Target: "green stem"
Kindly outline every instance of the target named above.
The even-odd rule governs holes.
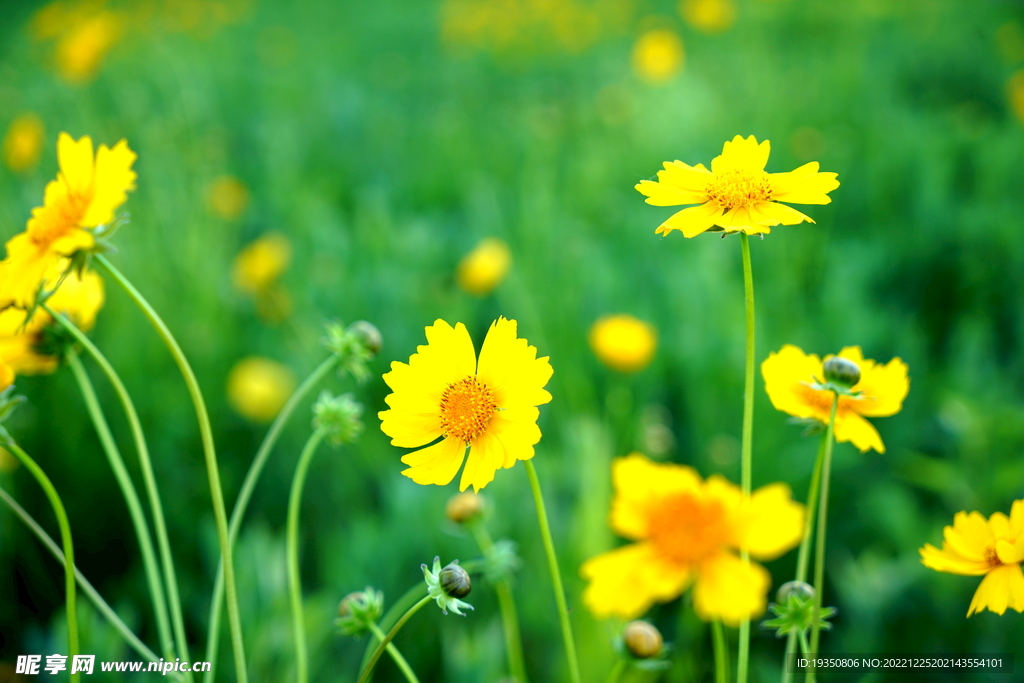
[[[503,576],[495,582],[495,588],[498,598],[506,644],[506,651],[510,675],[515,683],[527,683],[518,617],[511,585],[507,577]],[[467,522],[466,526],[469,528],[481,550],[487,558],[492,558],[494,553],[494,544],[481,520],[477,517]]]
[[[545,550],[550,570],[566,653],[571,683],[580,683],[581,679],[570,619],[555,549],[552,538],[539,481],[532,460],[525,460],[524,464],[529,478]]]
[[[229,542],[227,518],[210,420],[198,382],[192,369],[176,340],[160,317],[148,302],[117,268],[112,265],[102,254],[96,254],[93,260],[103,266],[142,311],[164,342],[177,364],[186,384],[197,415],[208,476],[224,571],[227,605],[238,683],[247,683],[248,681],[231,546]]]
[[[402,671],[409,683],[419,683],[418,679],[406,660],[392,642],[387,642],[386,649],[399,669]],[[383,641],[386,635],[377,625],[371,622],[370,629],[373,634],[379,641]]]
[[[47,476],[35,461],[10,438],[5,438],[2,444],[9,451],[30,471],[44,491],[54,511],[60,530],[64,552],[65,582],[69,656],[69,661],[79,654],[79,641],[76,602],[76,582],[73,545],[69,523],[64,506],[56,490]],[[80,674],[76,673],[70,676],[70,680],[75,683],[80,680]]]
[[[407,590],[398,600],[394,602],[379,622],[379,627],[383,629],[390,629],[405,612],[418,601],[422,594],[424,582],[420,581]],[[360,665],[360,672],[365,668],[376,646],[371,639],[367,644]]]
[[[190,660],[172,554],[159,492],[142,426],[133,402],[118,374],[105,356],[92,341],[67,318],[44,304],[44,309],[74,337],[97,363],[112,385],[124,409],[137,451],[144,482],[153,516],[154,527],[161,559],[171,618],[178,654],[184,660]],[[192,681],[191,673],[185,674],[186,680]]]
[[[618,683],[623,673],[626,671],[628,664],[626,658],[620,658],[611,671],[607,679],[606,683]]]
[[[253,492],[267,460],[275,445],[285,425],[297,406],[337,363],[340,357],[332,354],[317,367],[299,386],[285,404],[271,425],[260,446],[246,475],[233,508],[229,525],[229,544],[234,548],[242,521]],[[206,653],[206,661],[211,663],[210,670],[204,674],[204,683],[213,683],[216,669],[220,629],[221,610],[224,600],[224,582],[223,565],[218,565],[210,608],[209,628]]]
[[[99,403],[92,383],[76,351],[69,349],[65,357],[77,381],[89,414],[118,484],[125,499],[138,541],[156,618],[158,632],[164,657],[170,660],[174,658],[174,646],[160,571],[147,521],[138,495]]]
[[[741,242],[744,278],[745,295],[746,343],[744,401],[741,449],[741,488],[745,497],[749,497],[752,487],[752,442],[755,368],[755,305],[749,241],[749,236],[745,233],[741,233]],[[738,642],[738,666],[737,677],[738,683],[746,683],[748,674],[750,639],[750,620],[745,618],[740,625]],[[741,558],[745,563],[749,563],[749,556],[747,550],[741,550]]]
[[[808,656],[812,658],[817,656],[820,637],[820,619],[816,617],[821,611],[823,602],[824,570],[830,478],[834,438],[835,418],[840,396],[834,393],[826,435],[825,451],[822,468],[820,501],[818,511],[818,522],[816,550],[815,554],[814,601],[815,617],[812,623],[810,644]],[[815,683],[816,673],[813,666],[807,669],[806,678],[807,683]]]
[[[424,606],[433,599],[430,595],[426,595],[407,611],[402,616],[394,625],[380,642],[364,667],[357,682],[358,683],[366,683],[376,664],[386,647],[409,619]]]
[[[716,620],[712,624],[712,629],[715,665],[715,677],[716,683],[728,683],[730,666],[728,659],[728,650],[723,626],[721,622]]]
[[[305,481],[312,458],[326,433],[324,429],[320,428],[312,433],[302,450],[293,479],[289,500],[287,523],[287,561],[290,602],[296,660],[297,679],[298,683],[308,683],[308,656],[302,603],[301,580],[299,569],[298,542],[300,504]]]

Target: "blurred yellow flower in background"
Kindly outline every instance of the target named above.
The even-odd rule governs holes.
[[[474,249],[463,257],[458,266],[457,279],[460,288],[471,294],[482,296],[491,292],[503,281],[511,266],[512,256],[509,246],[499,238],[489,237],[480,241]]]
[[[392,438],[392,445],[407,448],[421,448],[400,459],[410,467],[401,473],[419,484],[449,484],[466,461],[459,488],[462,492],[471,484],[476,492],[492,481],[497,468],[511,468],[519,460],[530,460],[542,435],[537,424],[539,405],[550,402],[551,396],[544,388],[553,372],[547,357],[537,358],[537,349],[517,336],[517,321],[500,318],[491,325],[481,349],[478,363],[473,343],[465,326],[459,322],[454,328],[442,319],[425,328],[428,345],[419,346],[407,364],[395,361],[383,378],[392,391],[385,399],[390,409],[378,413],[382,431]]]
[[[862,452],[872,449],[884,454],[885,447],[876,429],[865,417],[885,417],[898,413],[909,390],[908,366],[897,356],[884,366],[864,358],[860,346],[842,348],[838,356],[855,362],[860,370],[860,381],[851,388],[853,393],[861,392],[861,396],[840,396],[835,419],[835,437],[837,442],[851,442]],[[802,419],[814,419],[826,425],[830,416],[833,398],[833,392],[812,388],[811,383],[824,380],[823,361],[815,354],[808,355],[796,346],[786,344],[779,352],[770,354],[761,367],[767,393],[776,409]]]
[[[615,616],[630,620],[643,614],[656,602],[667,602],[681,595],[692,584],[694,609],[703,620],[719,620],[732,626],[765,612],[771,579],[767,570],[755,562],[745,563],[735,552],[745,550],[755,559],[772,560],[797,545],[802,539],[805,507],[791,499],[790,488],[781,482],[762,487],[745,500],[740,488],[716,474],[703,481],[695,470],[683,465],[655,463],[638,452],[613,461],[612,472],[615,493],[609,521],[615,533],[636,542],[587,560],[580,573],[589,582],[582,597],[587,608],[599,618]]]
[[[632,56],[633,69],[638,76],[649,83],[659,84],[669,81],[681,71],[685,62],[685,54],[682,39],[675,31],[665,28],[650,30],[641,35],[634,46]]]
[[[248,245],[236,256],[233,269],[233,282],[238,290],[245,293],[255,294],[269,289],[285,271],[291,260],[291,246],[287,237],[279,233],[274,232],[265,234]]]
[[[1020,122],[1024,122],[1024,68],[1013,74],[1007,82],[1007,96],[1012,109]]]
[[[42,121],[36,114],[29,112],[22,115],[12,121],[3,140],[3,155],[5,164],[13,171],[20,172],[30,170],[37,165],[41,155],[44,138],[44,129]]]
[[[642,180],[634,188],[647,197],[646,203],[656,206],[700,204],[677,212],[657,228],[656,233],[666,234],[679,229],[689,239],[717,226],[728,232],[743,232],[747,234],[770,233],[770,227],[778,224],[791,225],[813,220],[799,211],[778,202],[805,204],[827,204],[832,201],[826,194],[839,186],[836,173],[820,173],[818,162],[810,162],[791,172],[770,174],[764,171],[770,152],[770,143],[766,140],[759,144],[754,136],[743,138],[738,135],[724,144],[722,154],[712,160],[710,171],[701,164],[691,166],[680,161],[664,162],[657,181]]]
[[[682,0],[680,4],[680,14],[691,26],[703,32],[711,34],[725,31],[732,27],[736,18],[736,8],[734,0]]]
[[[215,215],[224,220],[238,220],[249,206],[250,196],[248,188],[235,176],[225,175],[215,179],[210,183],[207,194],[209,208]]]
[[[262,424],[270,422],[280,411],[296,387],[296,381],[293,373],[289,368],[271,359],[253,356],[241,360],[234,365],[229,374],[227,388],[228,400],[233,409],[242,416],[254,422]]]
[[[441,31],[443,41],[450,45],[464,45],[497,49],[515,48],[543,51],[555,46],[569,52],[578,52],[589,47],[599,40],[604,26],[620,24],[625,20],[623,3],[596,3],[577,0],[444,0],[441,5]]]
[[[56,48],[56,63],[59,75],[71,84],[80,84],[93,80],[98,73],[103,61],[107,54],[120,38],[123,31],[122,21],[119,15],[113,12],[104,10],[76,25],[58,41]]]
[[[1008,608],[1024,613],[1024,575],[1020,566],[1024,559],[1024,499],[1013,502],[1009,518],[1003,512],[994,512],[988,520],[978,512],[960,512],[955,515],[953,525],[944,527],[944,539],[941,550],[929,544],[920,549],[922,564],[941,572],[970,576],[985,575],[975,593],[966,616],[987,609],[1001,616]]]
[[[592,325],[589,335],[589,342],[593,351],[600,361],[608,367],[621,372],[634,372],[647,367],[653,357],[657,347],[657,331],[652,325],[627,314],[616,314],[602,317]]]

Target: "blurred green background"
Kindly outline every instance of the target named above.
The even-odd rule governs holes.
[[[319,344],[324,318],[374,321],[386,342],[367,385],[332,379],[332,390],[353,390],[366,406],[366,433],[355,445],[318,454],[302,503],[302,565],[314,681],[354,681],[364,642],[334,636],[332,621],[339,598],[372,583],[392,601],[421,578],[421,561],[479,556],[471,538],[444,518],[444,503],[457,487],[420,487],[400,475],[402,450],[390,446],[375,416],[388,390],[380,378],[391,360],[406,360],[435,318],[466,322],[477,345],[496,316],[509,316],[555,368],[536,458],[552,520],[587,682],[603,680],[614,658],[615,623],[595,621],[580,603],[579,564],[618,543],[607,527],[610,458],[635,450],[738,480],[743,350],[742,277],[738,239],[658,237],[652,231],[673,210],[649,207],[631,187],[670,159],[707,163],[735,133],[772,140],[772,173],[816,159],[842,181],[829,206],[808,208],[817,224],[778,228],[752,245],[758,309],[758,360],[789,342],[821,355],[858,343],[870,359],[907,361],[912,387],[901,414],[874,421],[888,447],[885,455],[837,446],[825,599],[840,611],[822,646],[827,652],[1024,653],[1024,625],[1019,614],[964,616],[979,579],[935,573],[919,564],[918,547],[936,543],[957,510],[1005,511],[1024,493],[1022,156],[1024,136],[1024,6],[994,1],[626,0],[383,0],[372,3],[175,0],[45,3],[5,0],[0,5],[0,133],[21,120],[24,147],[38,137],[42,152],[0,165],[0,238],[20,232],[56,168],[55,140],[61,130],[111,145],[124,136],[138,153],[138,181],[113,259],[165,317],[196,369],[212,411],[229,509],[265,427],[241,416],[226,399],[229,371],[242,357],[260,355],[284,364],[299,381],[327,354]],[[218,556],[209,493],[192,407],[173,362],[137,310],[111,283],[93,337],[121,372],[143,416],[168,517],[194,660],[204,651],[209,597]],[[8,426],[51,476],[69,509],[80,569],[152,647],[156,635],[134,532],[71,375],[65,367],[53,375],[18,380],[29,401]],[[287,489],[311,416],[305,405],[293,419],[256,492],[235,556],[252,680],[281,682],[294,676],[283,560]],[[0,680],[13,680],[18,654],[64,652],[62,569],[6,508],[0,510]],[[532,680],[566,681],[557,619],[525,472],[518,465],[486,487],[491,534],[516,540],[524,562],[515,584]],[[480,579],[470,599],[477,609],[464,620],[427,609],[395,641],[424,681],[497,682],[505,675],[500,622],[492,588]],[[758,377],[754,451],[754,486],[782,479],[803,500],[817,444],[772,408]],[[602,366],[588,345],[587,332],[598,317],[623,311],[655,325],[660,345],[649,367],[626,375]],[[649,614],[674,645],[671,670],[628,680],[711,681],[711,638],[683,597]],[[269,290],[252,297],[233,281],[234,258],[249,242],[272,231],[287,238],[291,262]],[[456,265],[481,239],[504,239],[512,253],[512,270],[491,293],[481,296],[460,290]],[[139,659],[86,604],[82,650],[104,660]],[[56,537],[51,509],[29,475],[5,462],[0,481]],[[752,681],[777,680],[783,642],[754,629]],[[138,482],[128,430],[108,384],[93,372],[111,423]],[[932,672],[920,681],[1011,680],[1012,676]],[[796,552],[770,564],[775,587],[792,577]],[[916,680],[903,673],[821,677],[826,680]],[[235,680],[225,635],[218,680]],[[385,659],[375,679],[398,682],[399,671]]]

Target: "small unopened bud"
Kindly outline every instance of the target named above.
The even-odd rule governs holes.
[[[856,385],[860,380],[861,374],[859,366],[851,360],[838,356],[833,356],[824,362],[823,368],[825,381],[847,389],[849,389]]]
[[[483,510],[484,503],[482,497],[475,493],[469,492],[466,492],[457,494],[450,498],[446,506],[445,512],[448,519],[455,523],[462,524],[468,522],[481,514]]]
[[[339,444],[353,441],[362,432],[362,424],[360,418],[362,411],[362,406],[354,400],[351,394],[345,394],[336,397],[332,396],[329,390],[323,389],[313,410],[314,414],[313,426],[324,431],[334,443]]]
[[[815,592],[813,587],[805,582],[801,581],[790,581],[781,585],[777,592],[777,602],[785,604],[791,595],[796,597],[803,601],[808,600],[814,597]]]
[[[362,602],[365,598],[365,593],[362,591],[357,591],[347,594],[340,602],[338,608],[338,616],[342,618],[351,616],[352,612],[352,602]]]
[[[338,607],[338,618],[334,621],[341,634],[354,637],[371,630],[371,625],[377,622],[382,615],[384,602],[383,593],[375,590],[371,586],[363,590],[350,593],[341,600]]]
[[[368,321],[360,320],[351,324],[347,330],[363,343],[366,349],[375,355],[380,352],[383,343],[382,336],[378,328]]]
[[[467,571],[459,565],[457,560],[450,563],[442,569],[439,575],[440,585],[444,592],[450,596],[457,598],[462,598],[468,595],[471,591],[471,580]]]
[[[659,630],[647,621],[637,620],[628,623],[625,627],[623,633],[623,641],[630,654],[639,659],[647,659],[655,657],[661,653],[663,646],[663,639]]]

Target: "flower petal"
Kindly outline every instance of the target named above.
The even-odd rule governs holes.
[[[467,330],[461,322],[454,328],[439,318],[434,325],[425,328],[428,344],[419,346],[407,364],[396,361],[391,364],[391,372],[384,374],[383,379],[393,391],[385,400],[391,408],[413,413],[427,414],[440,411],[440,398],[448,385],[472,375],[475,369],[475,352]]]
[[[87,196],[92,192],[95,169],[91,136],[84,136],[77,141],[65,132],[60,132],[58,139],[58,160],[60,169],[59,180],[64,183],[73,194],[80,196]]]
[[[954,516],[954,525],[944,527],[944,549],[948,546],[957,554],[968,559],[982,562],[986,561],[986,551],[989,545],[994,539],[991,529],[983,515],[976,511],[970,513],[960,512]]]
[[[850,402],[851,408],[862,415],[873,417],[882,417],[894,415],[901,410],[902,404],[909,390],[908,366],[898,356],[885,365],[880,365],[869,359],[864,359],[859,347],[848,347],[839,352],[839,356],[855,361],[861,369],[861,379],[852,390],[864,393],[859,400]]]
[[[432,442],[442,435],[439,411],[435,411],[431,413],[418,413],[406,410],[392,409],[378,412],[378,417],[381,421],[381,430],[392,439],[391,444],[398,447],[416,448]]]
[[[772,200],[781,202],[803,204],[829,204],[831,200],[827,194],[840,186],[836,173],[819,173],[819,162],[811,162],[787,173],[781,173],[769,174],[772,187]]]
[[[468,486],[472,485],[475,493],[483,488],[492,480],[497,469],[502,468],[506,459],[506,451],[503,442],[494,436],[488,429],[472,443],[463,473],[460,482],[460,491],[465,491]]]
[[[788,343],[777,352],[773,352],[760,366],[766,390],[773,405],[776,409],[798,418],[814,418],[824,422],[828,420],[831,404],[831,398],[824,392],[814,390],[805,384],[823,376],[822,363],[817,355],[804,353],[801,349]]]
[[[504,460],[500,467],[510,468],[519,460],[528,460],[534,456],[534,446],[541,440],[541,432],[536,423],[539,416],[539,409],[531,406],[501,410],[492,417],[487,429],[487,433],[491,434],[500,442],[504,449]]]
[[[610,524],[616,533],[626,538],[637,539],[647,538],[649,522],[660,511],[660,502],[665,496],[686,492],[699,492],[702,485],[701,478],[693,468],[681,465],[666,463],[655,463],[639,453],[634,453],[624,457],[614,459],[612,465],[612,476],[615,493],[610,516]]]
[[[666,562],[658,555],[653,546],[647,543],[637,543],[624,546],[592,558],[583,564],[580,571],[582,577],[590,582],[583,593],[583,600],[588,609],[599,618],[614,616],[630,619],[640,616],[655,603],[674,599],[685,590],[691,579],[691,572],[685,567]]]
[[[767,593],[771,583],[771,577],[765,568],[754,562],[745,562],[730,553],[723,552],[701,563],[697,573],[693,594],[694,608],[700,618],[707,621],[720,620],[727,625],[737,627],[742,621],[756,617],[765,611],[767,604]]]
[[[1024,612],[1024,575],[1019,564],[997,566],[989,572],[982,581],[974,595],[967,614],[968,617],[986,608],[997,614],[1002,615],[1008,607],[1018,612]]]
[[[697,236],[716,224],[722,215],[723,210],[716,202],[708,202],[701,205],[681,210],[670,217],[655,230],[656,234],[667,234],[674,230],[680,230],[686,238],[691,238]]]
[[[788,225],[793,225],[805,222],[815,223],[814,220],[802,213],[786,205],[773,202],[761,202],[754,207],[758,212],[766,218],[772,221],[771,225],[779,224]]]
[[[127,199],[127,192],[135,189],[135,182],[137,175],[131,168],[138,156],[128,146],[127,141],[122,139],[111,149],[104,145],[99,146],[95,162],[95,171],[90,201],[79,223],[84,227],[93,227],[110,223],[115,219],[115,212]]]
[[[755,490],[743,510],[738,537],[738,548],[747,550],[755,558],[765,560],[774,559],[799,544],[803,536],[805,520],[805,509],[803,505],[792,500],[790,487],[782,483],[774,483]]]
[[[930,544],[926,544],[919,550],[922,564],[937,571],[961,575],[982,575],[987,573],[991,567],[987,562],[977,560],[964,557],[944,543],[941,550]]]
[[[862,452],[872,449],[879,453],[885,453],[885,448],[880,436],[876,429],[872,424],[855,412],[843,410],[843,402],[836,417],[835,428],[835,438],[838,443],[850,442]]]
[[[712,173],[717,174],[730,168],[740,168],[755,171],[763,171],[770,154],[770,142],[766,140],[759,144],[753,134],[746,139],[738,135],[731,140],[724,143],[722,154],[712,160]]]
[[[517,337],[517,322],[500,317],[490,327],[481,350],[477,375],[493,391],[498,408],[509,408],[533,406],[548,403],[552,396],[544,388],[554,372],[547,357],[537,358],[537,347],[528,345],[527,340]]]
[[[446,485],[452,481],[461,466],[465,456],[466,443],[454,438],[446,438],[438,443],[405,455],[400,460],[410,467],[401,473],[419,484],[429,484]]]

